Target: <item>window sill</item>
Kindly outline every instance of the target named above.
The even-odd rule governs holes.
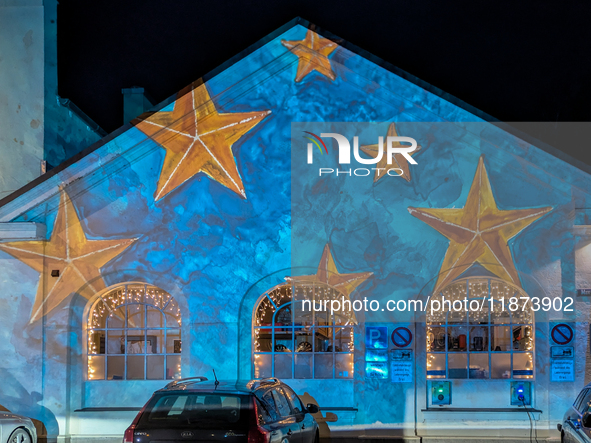
[[[538,409],[532,408],[514,407],[516,408],[460,408],[438,407],[430,407],[425,409],[421,409],[421,412],[481,412],[500,413],[511,412],[509,413],[518,412],[525,412],[542,413],[543,411]]]

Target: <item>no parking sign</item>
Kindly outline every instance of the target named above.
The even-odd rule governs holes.
[[[571,323],[558,323],[551,326],[551,333],[550,333],[552,341],[557,345],[561,346],[565,346],[572,342],[574,338],[574,331],[573,327]]]
[[[413,336],[411,330],[406,327],[396,327],[392,333],[391,338],[393,344],[397,347],[401,348],[405,348],[411,345]]]

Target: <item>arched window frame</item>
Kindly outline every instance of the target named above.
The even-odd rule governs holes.
[[[357,322],[352,310],[344,310],[334,314],[322,311],[322,301],[335,299],[342,300],[350,300],[347,296],[327,284],[317,282],[301,283],[290,281],[289,283],[278,285],[262,294],[254,305],[252,316],[252,336],[253,378],[277,377],[287,379],[295,378],[306,379],[352,379],[354,370],[354,327]],[[311,320],[307,320],[296,304],[306,299],[312,303]],[[271,308],[273,312],[270,321],[263,322],[258,314],[259,310]],[[288,307],[290,311],[290,320],[288,324],[277,320],[277,316]],[[304,341],[309,343],[310,350],[305,351],[299,347]],[[286,351],[277,351],[278,344],[286,347]]]
[[[535,318],[531,303],[531,299],[521,288],[500,279],[492,277],[468,277],[455,281],[432,296],[427,310],[426,323],[426,366],[428,379],[467,379],[484,380],[507,379],[515,380],[533,379],[535,375]],[[465,309],[440,312],[434,315],[430,313],[434,302],[441,301],[443,296],[451,301],[468,299],[468,303],[475,299],[483,308],[473,312],[468,305],[468,313],[463,317]],[[518,298],[518,310],[512,311],[508,306],[512,297]],[[483,336],[475,335],[475,329],[480,329]],[[462,369],[462,361],[465,354],[466,364]],[[507,336],[510,343],[507,346]]]
[[[182,318],[180,308],[172,295],[158,287],[143,283],[130,282],[119,284],[104,291],[91,301],[86,317],[86,329],[87,379],[91,381],[98,380],[159,380],[179,378],[181,365],[181,334]],[[109,343],[116,336],[108,333],[112,331],[120,333],[120,352],[113,348],[114,343]],[[135,319],[139,324],[130,324],[129,320],[142,310],[142,314]],[[120,324],[111,328],[111,318]],[[111,369],[116,365],[120,368],[116,375]],[[160,323],[154,321],[160,317]],[[138,308],[133,312],[134,307]]]

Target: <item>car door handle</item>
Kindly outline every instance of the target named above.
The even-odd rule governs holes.
[[[287,433],[288,436],[291,436],[292,434],[292,432],[290,428]]]
[[[302,425],[301,429],[304,430],[306,428],[304,423],[303,425],[302,423]]]

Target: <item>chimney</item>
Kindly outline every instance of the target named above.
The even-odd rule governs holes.
[[[124,125],[148,110],[154,105],[153,101],[145,91],[144,88],[134,86],[134,87],[122,89],[123,99],[123,111]]]

